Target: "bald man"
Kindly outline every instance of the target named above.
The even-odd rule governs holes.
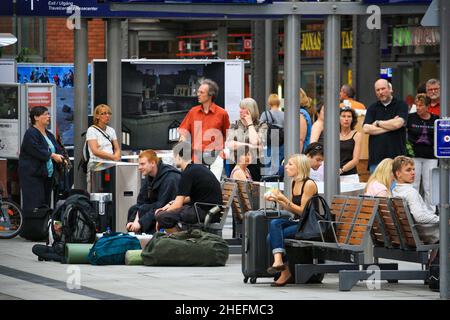
[[[392,95],[393,91],[392,86],[386,79],[380,79],[375,82],[374,88],[378,100],[370,106],[367,110],[363,127],[364,133],[370,134],[369,141],[369,157],[368,162],[369,170],[372,174],[379,162],[386,158],[394,158],[400,155],[406,155],[406,124],[408,116],[408,106],[404,101],[397,99]]]

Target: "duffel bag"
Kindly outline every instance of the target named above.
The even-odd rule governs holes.
[[[140,241],[135,237],[127,234],[121,233],[105,233],[102,237],[96,241],[92,247],[89,252],[88,259],[91,264],[96,265],[125,265],[125,255],[128,250],[137,250],[141,249]]]
[[[144,265],[151,266],[224,266],[228,258],[229,250],[227,242],[219,236],[196,229],[169,234],[156,232],[144,248],[141,255],[143,260]]]

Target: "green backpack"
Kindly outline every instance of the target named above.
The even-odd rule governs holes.
[[[227,242],[219,236],[196,229],[189,231],[183,231],[171,234],[161,233],[155,233],[142,251],[142,257],[144,265],[151,266],[224,266],[228,258],[229,250]]]

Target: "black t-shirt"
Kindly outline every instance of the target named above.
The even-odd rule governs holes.
[[[391,131],[378,135],[369,135],[369,156],[368,163],[369,165],[377,164],[386,158],[394,158],[399,155],[406,155],[406,125],[408,118],[408,106],[404,101],[393,98],[389,105],[385,106],[379,101],[368,107],[365,119],[364,124],[372,124],[377,120],[388,120],[392,119],[396,116],[403,118],[405,122],[404,126],[397,130]]]
[[[196,202],[202,202],[222,205],[222,195],[220,183],[209,169],[203,165],[199,164],[189,164],[182,173],[180,182],[178,195],[190,197],[192,206]],[[203,205],[203,208],[208,210],[211,208]]]
[[[408,131],[408,140],[412,145],[415,157],[430,159],[434,159],[434,121],[439,118],[435,115],[431,114],[430,119],[426,120],[423,119],[418,116],[416,112],[408,115],[408,123],[407,127]]]

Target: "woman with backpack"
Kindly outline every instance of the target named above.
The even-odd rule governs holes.
[[[267,123],[268,127],[267,148],[267,157],[271,157],[271,162],[265,165],[267,169],[264,175],[273,175],[277,173],[279,169],[280,165],[284,158],[284,112],[280,110],[280,100],[277,94],[271,94],[268,98],[269,109],[264,111],[261,115],[260,119],[260,123]],[[272,136],[276,137],[275,133],[273,133],[274,129],[278,131],[278,141],[272,141]]]
[[[111,119],[112,113],[110,107],[105,104],[100,104],[95,107],[93,114],[93,125],[88,128],[86,135],[86,140],[89,152],[89,160],[87,168],[87,175],[88,191],[91,192],[90,171],[96,162],[111,161],[120,161],[121,157],[121,151],[117,139],[116,133],[114,129],[108,125]]]
[[[57,143],[54,136],[47,128],[50,123],[50,115],[48,109],[42,106],[32,107],[29,113],[32,126],[26,132],[23,139],[20,151],[18,168],[24,216],[24,226],[21,233],[22,237],[32,240],[42,240],[41,228],[38,223],[36,208],[50,208],[51,193],[55,175],[58,165],[62,164],[64,160],[61,149]]]
[[[309,178],[310,168],[310,164],[308,159],[305,155],[295,154],[289,158],[288,162],[285,167],[286,174],[293,179],[292,184],[292,193],[290,198],[286,197],[280,190],[273,190],[264,196],[267,201],[273,201],[279,204],[281,208],[288,211],[295,216],[289,219],[281,218],[272,220],[270,224],[269,235],[269,240],[274,258],[274,262],[272,266],[267,269],[267,272],[274,275],[280,272],[280,277],[270,285],[277,287],[292,283],[294,279],[289,269],[287,262],[286,251],[284,247],[284,238],[294,238],[297,231],[299,219],[303,213],[305,206],[311,197],[318,194],[318,190],[317,186],[313,180]]]

